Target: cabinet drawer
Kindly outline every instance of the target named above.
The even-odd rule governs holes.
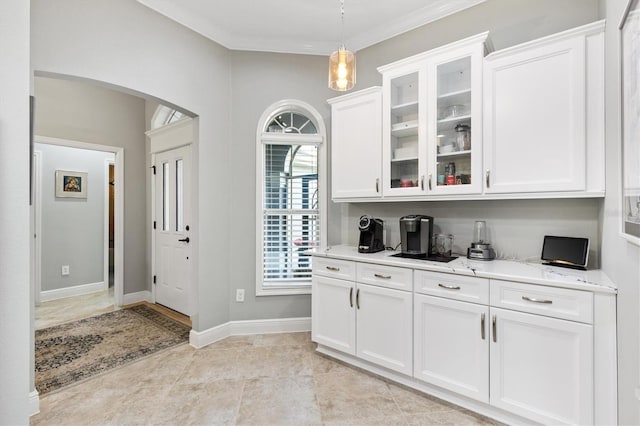
[[[577,290],[543,286],[509,281],[491,280],[490,290],[491,306],[504,308],[586,323],[593,324],[593,293]]]
[[[484,278],[480,278],[456,275],[452,274],[422,271],[415,271],[415,282],[414,291],[417,293],[425,294],[469,302],[487,305],[489,302],[489,280]]]
[[[313,257],[313,274],[351,281],[355,281],[355,262],[321,257]]]
[[[412,290],[412,286],[413,270],[408,268],[394,267],[365,263],[358,263],[356,270],[356,280],[360,283],[369,284],[389,288],[410,291]]]

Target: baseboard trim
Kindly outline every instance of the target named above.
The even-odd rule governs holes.
[[[104,281],[98,282],[80,285],[45,291],[41,291],[40,296],[40,301],[43,302],[59,299],[104,291]]]
[[[127,305],[135,303],[143,302],[147,302],[152,303],[152,295],[150,291],[139,291],[141,292],[129,293],[123,295],[123,305]]]
[[[231,321],[200,332],[191,329],[189,341],[190,345],[196,348],[201,348],[216,342],[230,336],[238,335],[259,334],[279,333],[294,332],[303,332],[311,330],[311,318],[307,317],[305,318],[294,318],[272,319],[257,320],[237,321]]]
[[[505,424],[524,425],[534,424],[531,420],[522,417],[473,399],[422,381],[418,379],[396,372],[361,359],[341,352],[325,346],[318,344],[316,352],[329,356],[353,366],[408,387],[436,397],[498,421]]]
[[[35,390],[29,393],[29,404],[30,416],[36,415],[40,412],[39,403],[39,391]]]

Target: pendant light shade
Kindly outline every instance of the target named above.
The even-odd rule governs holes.
[[[329,77],[328,84],[330,89],[338,91],[346,91],[352,89],[356,82],[356,59],[354,54],[346,49],[343,45],[339,50],[332,53],[330,57],[329,66]]]
[[[342,42],[340,48],[331,54],[329,62],[328,87],[333,90],[340,91],[346,91],[351,89],[355,86],[356,80],[356,59],[354,53],[346,49]],[[341,31],[344,32],[344,0],[341,0]]]

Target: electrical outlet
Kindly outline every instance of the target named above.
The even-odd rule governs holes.
[[[245,290],[243,289],[237,289],[236,292],[236,302],[244,302],[245,292]]]
[[[68,276],[70,273],[70,269],[69,265],[62,265],[61,272],[62,276]]]

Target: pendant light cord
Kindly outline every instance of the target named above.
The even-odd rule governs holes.
[[[344,0],[341,0],[341,46],[344,50]]]

